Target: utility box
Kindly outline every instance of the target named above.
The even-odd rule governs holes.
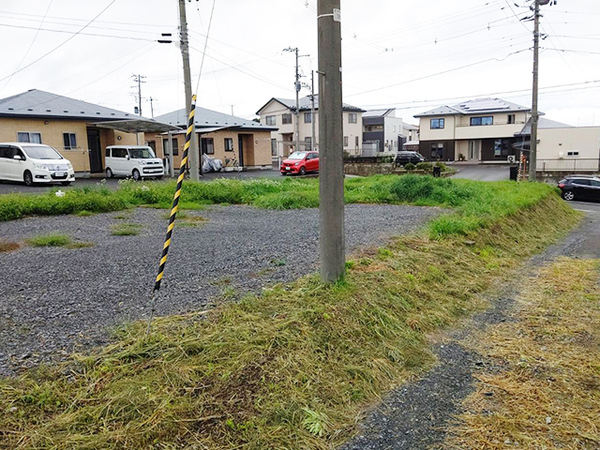
[[[510,172],[509,177],[511,181],[517,181],[518,177],[518,169],[519,169],[517,165],[513,165],[515,166],[510,166],[509,171],[510,169]]]
[[[433,177],[440,177],[441,175],[441,167],[439,166],[434,166],[433,169]]]

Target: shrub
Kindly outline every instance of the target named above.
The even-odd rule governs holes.
[[[433,166],[431,163],[427,162],[421,162],[416,164],[416,169],[418,170],[422,170],[426,172],[431,172],[433,167]]]
[[[443,163],[438,161],[435,164],[436,167],[440,167],[442,172],[444,172],[448,170],[447,166]]]
[[[412,163],[407,163],[404,167],[404,168],[407,172],[411,172],[415,170],[416,168],[416,166]]]

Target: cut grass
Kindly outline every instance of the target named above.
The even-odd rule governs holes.
[[[556,189],[542,183],[527,183],[501,182],[489,183],[466,180],[434,178],[429,176],[407,175],[403,176],[380,176],[346,179],[345,184],[345,199],[347,203],[411,204],[452,208],[455,213],[445,215],[433,221],[430,226],[430,237],[440,237],[456,234],[466,235],[470,232],[489,225],[520,210],[534,205],[544,198],[554,193]],[[82,211],[97,212],[113,211],[141,205],[170,209],[176,182],[148,183],[123,182],[115,192],[102,187],[95,189],[69,190],[64,197],[57,197],[53,194],[24,196],[17,194],[8,194],[0,197],[0,220],[12,220],[28,215],[68,214]],[[287,179],[283,180],[258,179],[245,181],[235,180],[217,180],[209,182],[186,182],[183,186],[180,209],[202,209],[208,204],[250,205],[267,209],[286,209],[313,208],[319,206],[319,188],[318,179]]]
[[[25,241],[31,246],[36,247],[65,247],[73,242],[70,236],[62,234],[46,234],[44,235],[40,235],[29,238]]]
[[[0,240],[0,253],[10,252],[15,251],[21,248],[22,244],[18,242],[9,241],[1,239]]]
[[[341,444],[355,431],[357,416],[388,390],[431,367],[435,359],[428,346],[428,334],[486,306],[477,294],[510,275],[522,260],[550,243],[577,221],[578,215],[556,196],[550,196],[537,204],[496,222],[492,226],[467,234],[473,245],[465,245],[463,236],[436,240],[424,235],[401,237],[380,252],[375,251],[349,263],[346,279],[333,286],[322,285],[314,275],[264,291],[264,295],[244,297],[240,302],[220,306],[200,321],[195,314],[155,319],[150,337],[145,336],[145,323],[136,323],[122,330],[118,342],[66,366],[38,369],[15,379],[0,380],[0,403],[8,413],[0,415],[0,437],[8,448],[92,448],[115,449],[137,448],[284,449],[329,449]]]
[[[134,223],[122,223],[111,226],[111,235],[116,236],[136,236],[140,233],[141,225]]]
[[[459,424],[453,428],[444,448],[460,449],[469,448],[502,449],[515,446],[522,448],[559,448],[600,449],[600,310],[599,261],[565,258],[543,269],[539,276],[520,298],[514,320],[496,326],[469,341],[473,349],[493,357],[501,369],[498,373],[480,374],[477,390],[465,402],[466,413],[459,416]]]

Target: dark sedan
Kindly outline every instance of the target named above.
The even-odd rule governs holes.
[[[568,201],[579,200],[589,200],[596,201],[600,200],[600,178],[594,176],[576,175],[572,175],[558,182],[558,186],[561,190],[563,199]]]

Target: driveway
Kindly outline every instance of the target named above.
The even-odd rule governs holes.
[[[485,165],[477,164],[463,164],[461,163],[452,165],[453,168],[459,171],[453,178],[460,178],[481,181],[494,181],[509,180],[509,166],[505,165],[501,165],[489,164]]]

